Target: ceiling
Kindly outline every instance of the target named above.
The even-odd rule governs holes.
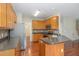
[[[79,18],[79,4],[77,3],[13,3],[13,6],[15,10],[15,12],[19,13],[23,13],[22,14],[32,18],[38,18],[42,19],[47,18],[50,16],[57,14],[59,14],[65,17],[70,17]],[[40,14],[36,17],[32,14],[34,14],[36,10],[40,10]]]

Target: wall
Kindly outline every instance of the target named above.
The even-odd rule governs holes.
[[[76,29],[76,19],[75,19],[72,17],[73,18],[69,17],[63,17],[59,19],[61,20],[60,23],[61,27],[60,28],[61,31],[60,32],[61,34],[66,36],[72,40],[78,39],[78,37]]]

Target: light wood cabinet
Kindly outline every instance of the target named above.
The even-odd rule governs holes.
[[[51,29],[58,29],[59,27],[59,16],[53,16],[51,17],[47,20],[43,20],[41,21],[37,20],[33,20],[32,23],[32,28],[35,29],[46,29],[46,25],[50,25],[51,27]]]
[[[64,56],[64,43],[58,43],[60,44],[56,44],[55,47],[55,55],[58,56]]]
[[[15,27],[16,21],[16,15],[13,9],[11,4],[7,3],[7,28],[11,29]]]
[[[9,49],[11,50],[6,50],[0,51],[0,56],[15,56],[15,49]]]
[[[43,39],[43,34],[32,34],[32,37],[33,41],[39,41],[42,37]]]
[[[50,20],[48,18],[46,21],[45,19],[45,24],[48,25],[50,24]]]
[[[13,29],[15,27],[16,21],[16,15],[13,9],[11,4],[9,3],[0,3],[0,28],[1,28],[5,29],[3,28],[8,29]]]
[[[33,20],[32,23],[32,29],[45,29],[45,21],[39,21]]]
[[[0,28],[6,28],[6,11],[7,13],[6,8],[6,4],[4,3],[0,3]]]
[[[12,10],[11,12],[12,9],[10,4],[7,4],[7,28],[12,28]]]
[[[20,56],[21,55],[19,51],[16,51],[16,49],[7,49],[9,50],[4,50],[0,51],[0,56]]]
[[[40,54],[42,56],[64,56],[64,43],[54,44],[50,45],[52,44],[49,44],[41,43],[41,47],[40,45],[41,50],[39,51],[41,51]]]
[[[16,21],[16,15],[13,9],[11,4],[7,3],[7,28],[11,29],[15,27]]]
[[[41,43],[40,41],[40,56],[45,56],[45,43]]]
[[[51,25],[51,29],[58,29],[59,27],[59,16],[54,16],[48,19],[48,24]]]
[[[40,50],[40,46],[39,42],[32,42],[31,54],[31,56],[39,56]]]

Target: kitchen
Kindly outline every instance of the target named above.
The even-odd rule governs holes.
[[[79,28],[79,15],[78,17],[79,13],[78,11],[79,9],[79,4],[77,3],[63,4],[65,3],[45,3],[47,4],[41,3],[28,3],[30,4],[26,3],[0,3],[0,56],[79,56],[79,34],[78,36]]]

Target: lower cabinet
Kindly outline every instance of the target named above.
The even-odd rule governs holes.
[[[15,49],[8,49],[10,50],[6,50],[0,51],[0,56],[15,56]]]
[[[43,34],[33,34],[32,37],[33,42],[34,41],[39,41],[42,37],[43,39]]]
[[[20,52],[18,51],[15,50],[17,49],[7,49],[9,50],[4,50],[0,51],[0,56],[20,56]]]
[[[31,52],[31,56],[39,56],[40,49],[40,45],[39,42],[32,42]]]
[[[64,56],[64,43],[52,44],[41,43],[40,48],[41,48],[40,51],[40,56]]]

